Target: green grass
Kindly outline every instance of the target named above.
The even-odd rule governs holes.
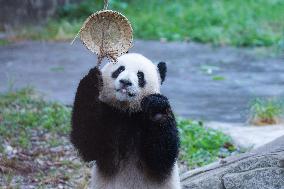
[[[0,39],[0,46],[4,46],[10,44],[10,41],[9,41],[5,39]]]
[[[180,130],[181,140],[181,147],[182,149],[181,154],[181,158],[186,161],[191,168],[198,167],[205,165],[217,160],[219,158],[223,158],[229,156],[232,152],[236,151],[236,147],[231,143],[231,138],[218,131],[209,128],[205,128],[201,122],[192,121],[188,120],[180,119],[182,120],[178,120],[178,125]]]
[[[236,0],[232,1],[226,0],[181,0],[177,1],[167,0],[160,0],[143,2],[138,0],[110,0],[109,8],[115,10],[119,11],[126,15],[131,22],[135,32],[135,38],[148,39],[187,40],[186,41],[190,40],[205,43],[210,43],[218,45],[251,46],[278,46],[283,48],[284,40],[284,0]],[[87,0],[78,5],[68,5],[58,10],[59,15],[58,19],[51,20],[44,31],[39,34],[25,33],[35,38],[54,39],[67,38],[71,38],[75,36],[83,22],[90,14],[102,8],[102,0]]]
[[[221,81],[225,80],[225,77],[221,76],[214,76],[213,75],[212,80],[217,81]]]
[[[57,135],[68,136],[70,129],[70,119],[71,109],[57,103],[50,103],[46,102],[36,95],[31,89],[27,88],[19,91],[0,94],[0,154],[3,150],[1,144],[7,142],[13,147],[32,150],[31,142],[31,138],[41,136],[34,136],[34,133],[49,133],[50,137],[47,141],[49,148],[60,145],[60,136]],[[221,157],[226,157],[236,150],[232,144],[230,138],[222,133],[211,129],[205,128],[200,122],[196,122],[183,119],[178,119],[178,125],[181,137],[181,159],[187,162],[190,167],[195,167],[207,164]]]
[[[284,104],[282,101],[275,99],[267,99],[257,98],[251,103],[250,112],[251,115],[250,122],[256,125],[263,125],[276,124],[280,122],[281,116],[283,116],[284,114]]]
[[[38,97],[34,93],[32,89],[28,88],[15,92],[11,92],[3,94],[0,94],[0,144],[4,144],[4,141],[9,141],[10,145],[20,147],[26,149],[30,148],[30,139],[33,135],[34,131],[38,131],[44,133],[48,132],[52,135],[64,135],[68,134],[70,127],[69,123],[70,113],[70,109],[64,106],[57,103],[49,103]],[[49,140],[54,143],[56,141]]]

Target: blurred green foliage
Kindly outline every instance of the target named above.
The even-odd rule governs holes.
[[[4,46],[10,44],[10,42],[8,40],[4,39],[0,39],[0,46]]]
[[[148,39],[183,40],[190,40],[205,43],[210,43],[218,45],[251,46],[260,46],[283,45],[284,37],[284,0],[236,0],[232,1],[228,0],[157,0],[153,1],[123,0],[109,0],[109,9],[117,10],[125,14],[132,23],[135,33],[135,38]],[[54,39],[68,38],[75,36],[83,22],[89,15],[103,7],[103,0],[87,0],[79,4],[69,4],[63,7],[58,10],[58,19],[51,21],[47,26],[46,31],[43,35],[39,34],[34,38],[56,38]],[[30,34],[30,31],[25,34]]]

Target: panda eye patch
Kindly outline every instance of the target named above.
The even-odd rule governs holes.
[[[120,73],[124,71],[125,69],[125,67],[124,66],[120,66],[117,70],[112,73],[112,78],[114,78],[114,79],[118,77]]]
[[[138,71],[137,75],[138,79],[138,83],[140,87],[144,87],[146,83],[144,76],[144,73],[140,71]]]

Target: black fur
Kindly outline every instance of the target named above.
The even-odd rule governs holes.
[[[132,86],[132,84],[129,80],[121,79],[120,82],[123,86]]]
[[[141,105],[142,105],[142,110],[145,117],[143,126],[141,124],[142,130],[140,156],[143,161],[148,169],[148,172],[153,179],[162,180],[169,175],[170,172],[178,155],[179,143],[178,130],[177,130],[175,118],[171,110],[171,108],[167,98],[160,94],[154,94],[143,98]],[[158,119],[156,117],[159,115]]]
[[[165,62],[162,62],[158,63],[158,67],[157,65],[158,68],[161,80],[161,84],[165,81],[167,69],[166,63]]]
[[[145,174],[150,179],[157,181],[162,181],[169,175],[172,169],[178,155],[179,142],[178,133],[174,116],[171,110],[168,100],[163,95],[157,94],[150,95],[144,98],[141,103],[142,111],[137,113],[123,112],[99,101],[98,97],[102,84],[101,74],[98,68],[94,68],[81,80],[77,90],[72,115],[72,120],[71,141],[78,150],[84,161],[89,161],[96,160],[97,165],[101,173],[107,176],[111,176],[115,174],[121,165],[121,160],[126,160],[131,154],[137,154],[139,158],[137,165]]]
[[[140,71],[139,70],[137,74],[139,87],[143,88],[145,86],[146,82],[144,77],[144,73]]]
[[[112,78],[114,78],[114,79],[118,77],[120,73],[124,71],[125,69],[125,67],[124,66],[120,66],[117,70],[112,73]]]

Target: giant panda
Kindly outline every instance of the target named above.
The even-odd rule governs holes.
[[[80,82],[76,94],[73,108],[72,117],[71,141],[85,162],[95,161],[92,172],[91,185],[91,189],[180,189],[180,184],[178,171],[177,160],[179,149],[179,138],[175,118],[172,112],[168,99],[160,93],[160,86],[165,80],[167,68],[165,63],[161,62],[156,66],[149,59],[139,54],[129,53],[119,57],[117,63],[108,63],[101,70],[97,67],[91,69],[87,75]]]

